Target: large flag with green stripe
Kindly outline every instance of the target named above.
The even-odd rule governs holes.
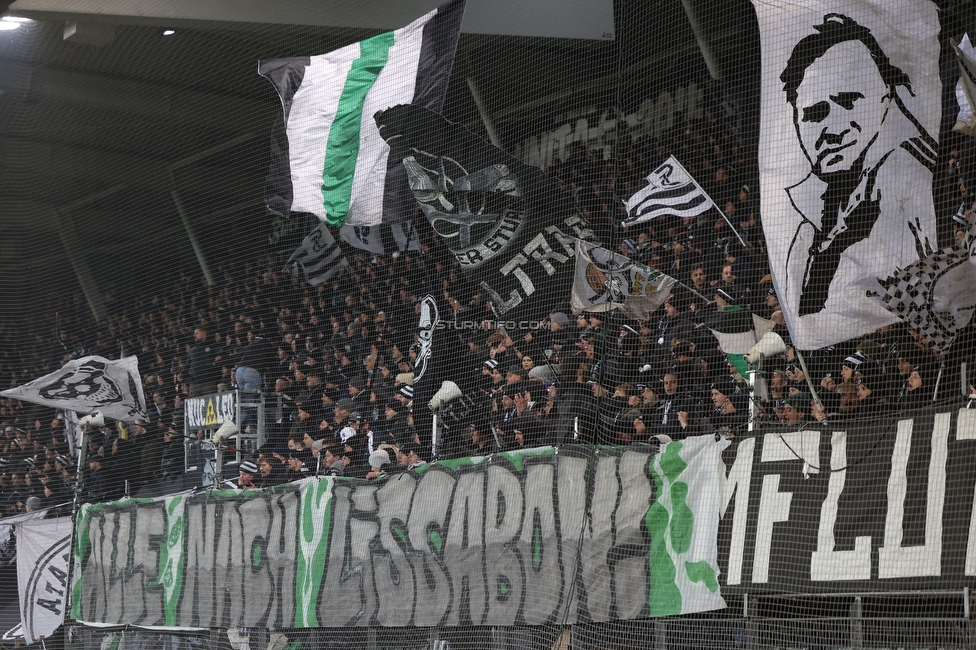
[[[395,222],[417,210],[400,160],[389,158],[389,145],[380,137],[372,115],[397,104],[413,104],[441,112],[453,64],[465,0],[452,0],[401,29],[380,34],[323,55],[268,60],[259,62],[259,74],[270,80],[278,91],[284,112],[273,139],[273,165],[269,180],[267,203],[271,211],[287,217],[290,212],[309,212],[330,225],[372,226],[385,222]]]

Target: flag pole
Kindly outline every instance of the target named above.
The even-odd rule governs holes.
[[[820,408],[824,408],[821,400],[818,395],[815,387],[812,381],[804,359],[799,349],[791,345],[798,362],[804,375],[805,381],[809,389],[813,399]],[[792,342],[792,332],[789,331],[789,326],[787,322],[786,326]]]
[[[65,604],[64,615],[66,620],[70,619],[73,606],[73,577],[74,557],[76,550],[76,521],[80,507],[81,493],[84,486],[84,467],[87,457],[88,437],[87,430],[89,425],[76,425],[79,429],[79,445],[78,461],[70,524],[72,528],[71,532],[68,564],[67,568]],[[76,420],[80,420],[77,412],[75,412]]]
[[[805,380],[813,398],[813,399],[822,410],[823,404],[818,395],[811,379],[802,355],[798,349],[794,348],[794,354],[795,354],[803,372]]]
[[[743,247],[751,251],[753,247],[744,240],[736,228],[721,209],[717,205],[709,195],[709,200],[711,201],[713,206],[721,215],[723,219],[729,226]]]
[[[714,302],[693,288],[678,280],[672,276],[670,276],[675,282],[677,284],[688,291],[696,295],[709,304]]]

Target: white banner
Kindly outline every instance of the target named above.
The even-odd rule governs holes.
[[[812,350],[865,334],[899,319],[881,304],[885,280],[937,248],[931,187],[941,110],[937,5],[913,0],[764,0],[755,4],[761,35],[762,72],[760,149],[761,208],[773,280],[795,346]]]
[[[184,403],[184,425],[187,431],[191,430],[218,427],[227,421],[237,421],[237,391],[224,391],[226,392],[212,394],[186,399]]]
[[[136,355],[117,360],[111,360],[98,356],[89,356],[70,361],[61,369],[18,387],[2,391],[0,395],[55,408],[87,414],[99,409],[107,417],[122,421],[133,421],[140,417],[146,417],[145,400]]]
[[[19,599],[21,612],[21,627],[20,634],[28,645],[36,642],[42,637],[49,637],[64,621],[68,590],[67,580],[72,528],[71,516],[52,519],[37,519],[17,524],[17,567]]]
[[[726,604],[719,591],[718,553],[717,543],[721,506],[720,490],[697,489],[714,484],[716,467],[722,467],[721,453],[731,443],[726,439],[717,440],[711,436],[692,436],[680,441],[673,441],[662,446],[660,453],[651,459],[649,470],[659,491],[646,516],[651,543],[650,555],[651,575],[651,615],[684,614],[723,608]],[[655,564],[665,566],[667,579],[655,579],[659,572]],[[676,603],[680,603],[680,611],[675,611]]]
[[[723,469],[720,458],[729,441],[709,435],[671,442],[658,449],[647,445],[596,450],[584,446],[546,447],[471,458],[460,464],[440,462],[373,483],[363,480],[322,477],[248,493],[226,490],[81,506],[77,526],[85,541],[76,545],[71,618],[90,624],[219,627],[499,626],[612,621],[684,614],[726,608],[720,591],[717,538]],[[467,596],[460,598],[457,585],[466,585]]]

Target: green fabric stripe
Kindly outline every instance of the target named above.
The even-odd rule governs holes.
[[[736,369],[742,377],[747,378],[749,370],[749,364],[744,359],[745,354],[726,354],[728,360]]]
[[[653,618],[680,614],[682,610],[682,596],[676,582],[677,572],[675,564],[668,550],[667,540],[674,524],[672,516],[665,504],[665,487],[673,488],[676,480],[687,466],[680,454],[683,444],[676,441],[667,444],[663,449],[663,453],[649,458],[649,468],[656,487],[654,502],[645,515],[645,527],[650,539],[650,547],[648,555],[649,581],[649,613]],[[672,500],[673,495],[670,490],[666,500]]]
[[[342,225],[349,211],[354,174],[360,148],[360,130],[365,99],[388,60],[389,51],[394,43],[394,32],[387,32],[360,42],[360,57],[354,61],[345,82],[340,98],[336,116],[331,126],[326,151],[322,193],[328,224],[338,227]]]
[[[75,573],[73,577],[75,583],[72,587],[71,602],[71,618],[82,619],[82,602],[83,586],[81,578],[82,573],[81,569],[90,547],[89,527],[91,506],[86,504],[79,509],[75,523],[76,538],[74,559],[75,565]]]
[[[323,480],[301,486],[301,520],[299,524],[300,550],[297,556],[296,581],[296,602],[294,627],[319,627],[317,612],[319,591],[324,578],[328,552],[329,536],[332,524],[332,502],[331,497],[332,481]],[[305,547],[316,541],[316,534],[320,534],[318,542],[307,555]],[[326,503],[324,513],[320,506],[324,499]]]
[[[184,536],[185,527],[184,510],[185,505],[183,496],[175,496],[166,506],[166,538],[160,549],[159,566],[157,585],[162,587],[164,595],[164,615],[167,626],[178,626],[178,610],[180,598],[182,594],[183,574],[184,565],[182,555],[185,541]]]

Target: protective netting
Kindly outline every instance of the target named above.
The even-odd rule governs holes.
[[[0,25],[0,275],[0,573],[0,624],[9,640],[92,648],[529,647],[971,647],[969,590],[976,567],[971,440],[976,439],[973,227],[975,56],[966,34],[976,27],[971,3],[914,0],[588,2],[544,0],[391,7],[380,17],[359,6],[219,9],[49,6],[18,0]]]

